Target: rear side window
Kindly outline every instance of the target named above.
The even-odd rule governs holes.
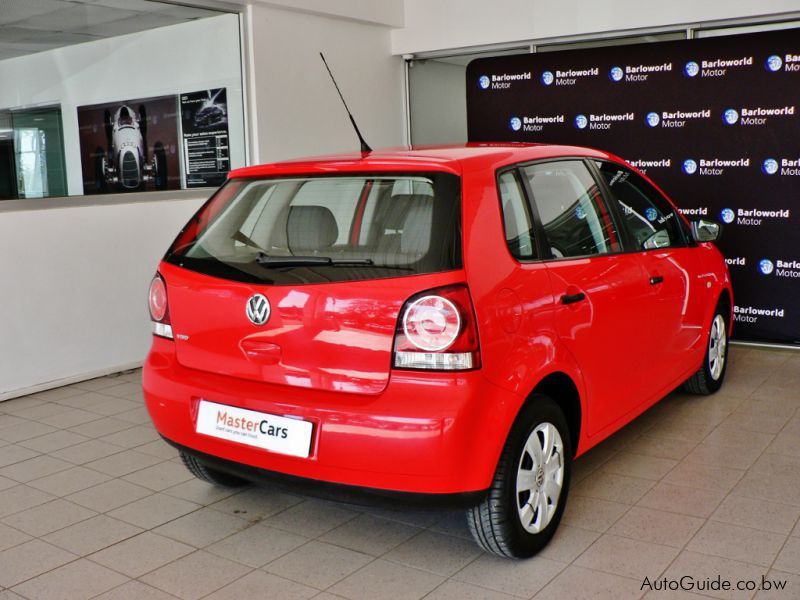
[[[506,243],[512,256],[520,260],[528,260],[536,258],[534,239],[533,224],[528,204],[519,181],[513,172],[507,171],[498,177],[498,187],[503,217]]]
[[[233,180],[217,193],[229,197],[223,206],[213,198],[193,219],[200,226],[188,227],[169,251],[166,261],[206,274],[240,281],[281,285],[350,281],[438,272],[461,268],[460,229],[460,179],[450,174],[403,175],[385,176],[336,176]],[[233,193],[226,192],[233,185]]]
[[[616,202],[623,220],[623,224],[634,244],[635,250],[645,250],[686,245],[680,216],[662,194],[638,174],[618,164],[597,161],[597,165],[611,192],[611,202]]]
[[[528,182],[545,235],[544,246],[549,249],[552,258],[581,257],[616,252],[621,249],[616,229],[594,179],[583,162],[574,160],[532,164],[522,168],[521,172]]]

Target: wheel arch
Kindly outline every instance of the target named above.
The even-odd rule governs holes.
[[[733,321],[733,309],[732,296],[730,290],[726,287],[720,291],[715,307],[721,305],[727,311],[728,315],[728,328]]]
[[[572,446],[573,455],[575,455],[579,446],[583,422],[583,409],[580,392],[577,385],[571,376],[562,371],[554,371],[542,378],[534,387],[523,406],[535,400],[536,394],[543,394],[551,398],[562,410],[568,425]]]

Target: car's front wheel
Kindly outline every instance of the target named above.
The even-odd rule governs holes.
[[[683,388],[686,392],[701,395],[711,395],[721,388],[725,376],[727,365],[728,343],[728,318],[724,304],[720,304],[714,314],[709,332],[705,355],[703,363],[696,373],[684,383]]]
[[[569,431],[562,411],[552,399],[543,395],[535,395],[522,410],[511,430],[502,454],[488,495],[481,503],[467,510],[468,526],[475,540],[484,550],[504,557],[523,558],[533,556],[549,542],[558,526],[566,503],[571,471],[572,449]]]

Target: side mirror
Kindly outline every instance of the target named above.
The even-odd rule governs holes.
[[[721,226],[717,223],[701,219],[691,223],[692,235],[696,242],[711,242],[717,240],[721,230]]]
[[[670,238],[668,232],[665,230],[658,230],[651,235],[642,242],[643,249],[648,250],[656,249],[670,246]]]

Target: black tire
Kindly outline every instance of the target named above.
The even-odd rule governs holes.
[[[139,129],[142,136],[145,148],[145,160],[147,160],[147,126],[148,128],[146,107],[142,104],[140,105],[138,110],[139,120]]]
[[[480,547],[490,553],[509,558],[526,558],[532,556],[545,547],[555,533],[564,511],[570,483],[572,458],[572,444],[566,420],[559,406],[548,396],[535,394],[521,411],[512,427],[502,453],[487,497],[479,504],[467,510],[467,523],[472,536]],[[531,533],[524,527],[518,509],[518,504],[525,496],[517,493],[517,475],[519,467],[525,459],[524,450],[526,442],[537,427],[549,423],[558,430],[562,444],[561,457],[563,468],[562,485],[551,520],[537,533]]]
[[[102,147],[97,147],[92,155],[91,154],[94,167],[94,188],[96,193],[107,193],[108,187],[104,168],[103,167],[103,159],[106,155]]]
[[[168,172],[166,152],[164,145],[160,142],[157,142],[154,147],[153,156],[156,168],[155,171],[154,185],[157,190],[166,190],[168,186]]]
[[[111,111],[107,109],[104,112],[104,116],[103,121],[104,125],[104,129],[106,140],[106,145],[109,152],[113,152],[112,145],[113,147],[113,127]]]
[[[246,485],[248,482],[242,478],[210,468],[193,456],[180,451],[180,456],[182,461],[188,470],[196,477],[201,480],[217,485],[225,487],[240,487]]]
[[[717,305],[710,325],[707,343],[702,365],[682,386],[682,390],[688,393],[698,395],[711,395],[718,391],[722,386],[727,368],[727,357],[729,322],[729,310],[723,301]],[[715,324],[724,323],[723,337],[719,340],[724,344],[722,348],[722,361],[721,370],[715,371],[712,367],[712,360],[715,350],[713,336]]]

